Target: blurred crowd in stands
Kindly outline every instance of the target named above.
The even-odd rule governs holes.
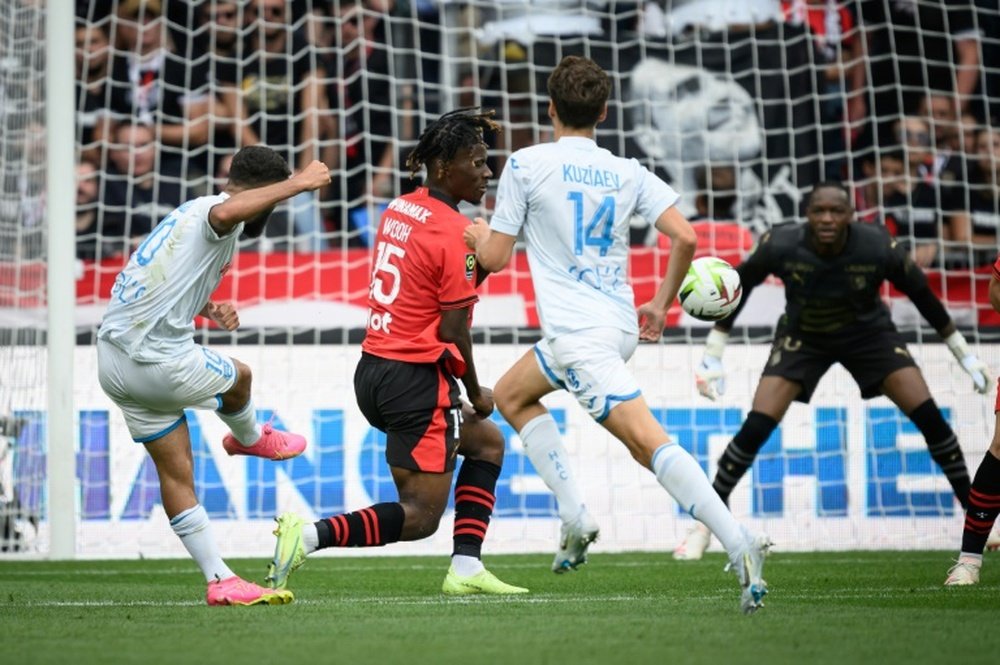
[[[75,35],[78,258],[101,259],[123,256],[177,203],[222,186],[232,154],[241,146],[260,142],[285,153],[293,169],[320,157],[335,171],[332,186],[318,195],[303,194],[278,212],[264,239],[246,243],[246,250],[309,252],[366,246],[382,205],[416,185],[403,163],[425,120],[456,106],[479,105],[496,108],[505,132],[491,139],[495,173],[511,150],[548,138],[544,78],[562,56],[574,52],[591,56],[615,75],[615,100],[599,133],[600,144],[653,166],[683,194],[684,211],[699,224],[703,253],[739,257],[768,226],[800,219],[800,193],[822,179],[846,180],[854,187],[859,221],[886,224],[924,267],[961,269],[991,264],[997,253],[1000,226],[1000,8],[991,1],[871,0],[660,0],[654,3],[581,0],[497,0],[489,3],[433,0],[78,0]],[[25,128],[17,186],[21,225],[39,225],[43,206],[44,164],[44,126],[36,122]],[[635,221],[634,244],[656,242],[643,221]]]

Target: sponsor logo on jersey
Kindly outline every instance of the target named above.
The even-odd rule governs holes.
[[[411,218],[419,223],[424,224],[430,217],[432,213],[429,209],[416,203],[398,198],[391,201],[386,209],[398,212],[404,216]]]

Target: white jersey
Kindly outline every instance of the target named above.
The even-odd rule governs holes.
[[[499,179],[497,206],[489,226],[496,231],[516,237],[523,227],[538,311],[544,336],[550,337],[594,327],[612,327],[639,334],[633,291],[628,279],[629,230],[631,218],[635,213],[652,223],[678,200],[678,193],[634,159],[621,158],[600,147],[590,138],[565,136],[557,142],[520,149],[511,155]]]
[[[204,308],[229,266],[244,225],[240,223],[229,234],[219,237],[207,219],[211,208],[227,199],[228,193],[197,198],[182,204],[161,221],[131,256],[126,266],[117,276],[111,292],[111,300],[97,336],[112,342],[134,360],[142,362],[162,362],[177,356],[184,347],[193,343],[194,317]]]

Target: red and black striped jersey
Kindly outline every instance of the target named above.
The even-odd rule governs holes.
[[[411,193],[393,200],[383,213],[375,239],[368,305],[367,330],[362,346],[365,352],[380,357],[414,363],[433,363],[445,358],[453,375],[460,377],[465,373],[465,364],[455,346],[440,339],[438,330],[442,311],[470,307],[478,302],[475,253],[464,244],[463,231],[470,222],[447,197],[422,187]]]

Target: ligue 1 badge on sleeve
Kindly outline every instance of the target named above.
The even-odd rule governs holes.
[[[466,276],[466,280],[470,280],[474,278],[476,271],[476,257],[474,253],[466,254],[465,262]]]

